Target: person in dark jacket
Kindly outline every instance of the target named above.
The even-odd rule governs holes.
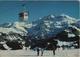
[[[56,52],[58,42],[55,40],[51,40],[50,43],[51,48],[53,51],[53,55],[55,55],[55,50]]]
[[[36,43],[37,55],[38,57],[41,51],[41,56],[43,56],[44,49],[46,48],[46,43],[43,41],[39,41]]]

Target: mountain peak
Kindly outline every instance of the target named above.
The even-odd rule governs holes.
[[[54,36],[62,31],[65,31],[63,30],[68,29],[69,26],[73,24],[75,24],[76,20],[76,19],[67,15],[63,14],[59,15],[60,16],[55,16],[51,14],[47,16],[45,16],[42,18],[34,22],[33,21],[33,26],[30,30],[30,33],[36,37],[37,36],[42,37],[40,36],[42,32],[44,35],[47,35],[51,37],[52,36]],[[34,32],[35,32],[35,33],[34,34]]]
[[[52,18],[56,17],[55,16],[51,14],[49,15],[47,16],[51,18]]]

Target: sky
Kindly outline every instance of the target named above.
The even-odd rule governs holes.
[[[41,18],[50,14],[57,15],[57,16],[63,14],[64,14],[68,15],[77,19],[80,19],[79,12],[79,2],[77,1],[24,1],[26,2],[22,1],[0,1],[0,24],[10,22],[14,22],[19,20],[18,15],[20,11],[21,11],[23,7],[22,8],[22,4],[25,4],[26,9],[29,11],[29,17],[28,21],[31,22],[39,19],[40,18]]]

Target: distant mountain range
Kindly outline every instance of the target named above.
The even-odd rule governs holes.
[[[63,15],[56,16],[52,15],[44,16],[44,17],[37,20],[29,24],[26,22],[18,22],[20,21],[11,23],[5,23],[0,25],[0,32],[3,33],[7,34],[12,33],[10,32],[17,33],[23,35],[27,35],[28,37],[28,35],[32,37],[30,38],[37,38],[35,39],[44,38],[46,37],[44,36],[49,37],[55,36],[54,37],[59,33],[65,30],[69,29],[69,27],[75,28],[76,29],[80,31],[80,20],[78,19],[73,18],[67,15],[61,14]]]

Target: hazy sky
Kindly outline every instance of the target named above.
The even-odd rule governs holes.
[[[28,1],[24,2],[20,1],[3,1],[5,2],[1,1],[0,2],[0,24],[4,23],[5,22],[14,22],[18,20],[19,18],[18,17],[18,13],[21,11],[22,7],[21,5],[24,3],[26,4],[26,7],[29,12],[29,20],[30,22],[38,19],[41,17],[51,14],[56,15],[65,14],[73,17],[77,19],[80,19],[79,12],[79,2],[77,1]]]

